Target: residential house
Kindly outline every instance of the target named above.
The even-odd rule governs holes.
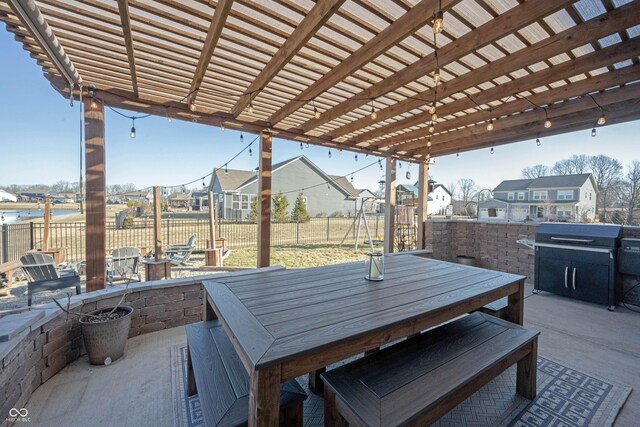
[[[133,191],[125,193],[120,196],[120,200],[125,203],[128,203],[129,201],[142,203],[151,202],[153,199],[153,194],[151,191],[143,190],[138,191]]]
[[[42,187],[35,187],[28,190],[22,191],[18,194],[18,199],[21,201],[32,201],[36,202],[41,201],[48,195],[55,195],[50,192],[48,188]]]
[[[167,199],[167,204],[168,202],[169,207],[176,208],[190,208],[192,201],[192,197],[191,193],[185,192],[177,192],[169,195]]]
[[[500,183],[493,191],[493,199],[480,203],[479,219],[491,219],[515,221],[533,220],[538,221],[559,220],[577,222],[595,221],[597,186],[592,174],[546,176],[532,179],[507,180]]]
[[[209,203],[208,196],[208,191],[193,191],[191,194],[191,211],[203,211],[208,210]]]
[[[355,189],[347,178],[327,174],[303,155],[272,165],[272,196],[281,192],[288,198],[290,211],[298,195],[301,193],[306,202],[308,212],[310,216],[353,216],[359,208],[360,191]],[[250,212],[252,203],[257,198],[258,184],[257,176],[255,171],[216,169],[209,187],[218,199],[219,207],[219,218],[224,219],[245,219]]]
[[[17,197],[17,196],[10,193],[4,190],[0,189],[0,201],[3,202],[16,202],[18,198]]]
[[[432,180],[429,180],[429,185],[427,205],[427,215],[450,215],[452,211],[452,196],[449,190],[443,185]],[[418,188],[416,183],[415,185],[407,184],[401,184],[397,186],[397,191],[400,197],[418,199]]]

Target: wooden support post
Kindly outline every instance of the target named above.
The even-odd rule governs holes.
[[[263,131],[260,136],[260,150],[258,188],[258,213],[257,242],[258,246],[257,259],[257,267],[265,267],[270,265],[270,237],[271,215],[271,198],[272,164],[272,140],[271,136],[268,132]]]
[[[215,226],[216,223],[215,218],[215,212],[216,204],[214,204],[213,192],[209,190],[208,194],[209,204],[209,226],[210,244],[209,249],[216,249],[216,245]]]
[[[530,400],[535,399],[537,392],[537,353],[538,343],[536,337],[530,344],[531,352],[517,363],[516,389],[516,393]]]
[[[251,427],[270,427],[279,425],[279,401],[281,377],[281,365],[273,366],[251,372],[250,379],[249,402],[248,425]]]
[[[45,197],[44,218],[44,224],[43,237],[41,245],[41,249],[46,252],[49,248],[50,234],[51,205],[51,199],[50,195]]]
[[[384,216],[385,220],[384,227],[384,253],[390,253],[394,252],[395,223],[396,191],[396,159],[387,156],[386,163],[385,196],[385,211]]]
[[[428,195],[429,187],[428,183],[429,179],[429,163],[421,162],[419,166],[418,191],[418,195],[417,222],[418,220],[417,229],[417,249],[426,249],[427,244],[426,237],[426,223],[428,216]]]
[[[105,288],[106,272],[105,264],[106,242],[106,193],[105,160],[105,139],[104,108],[102,103],[91,106],[91,97],[83,99],[84,107],[85,137],[86,203],[86,288],[87,292]]]
[[[153,186],[154,218],[154,254],[156,262],[162,258],[162,237],[161,228],[162,230],[161,215],[162,202],[161,195],[161,188],[157,186]]]

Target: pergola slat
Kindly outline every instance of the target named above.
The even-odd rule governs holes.
[[[129,64],[131,75],[131,81],[134,94],[138,97],[138,88],[136,72],[135,57],[133,44],[133,40],[131,32],[131,26],[129,12],[128,0],[118,0],[118,5],[122,26],[123,34],[125,42]]]

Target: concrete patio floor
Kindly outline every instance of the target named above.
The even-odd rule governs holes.
[[[109,367],[90,366],[86,357],[77,360],[36,390],[26,406],[33,426],[171,426],[175,424],[171,387],[170,348],[175,345],[186,345],[184,326],[132,338],[127,343],[126,356]],[[581,302],[545,293],[533,296],[528,285],[525,306],[525,324],[540,331],[539,351],[541,355],[582,371],[615,382],[630,385],[633,391],[616,420],[615,426],[637,426],[640,415],[640,315],[621,306],[614,312],[607,311],[606,307]]]

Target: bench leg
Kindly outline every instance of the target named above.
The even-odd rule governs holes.
[[[327,387],[324,394],[324,427],[348,427],[348,422],[344,418],[339,412],[337,408],[336,401],[335,393]]]
[[[217,319],[215,312],[209,303],[208,298],[208,294],[206,290],[203,290],[203,312],[202,314],[204,322],[212,320]]]
[[[308,374],[308,383],[310,391],[315,394],[319,394],[323,393],[324,388],[324,384],[320,376],[320,375],[326,371],[326,368],[320,368],[320,369],[313,371]]]
[[[187,395],[190,396],[197,394],[197,390],[191,357],[189,348],[187,345]]]
[[[531,342],[530,346],[531,352],[517,363],[517,370],[516,393],[532,401],[536,397],[537,389],[537,338]]]
[[[303,402],[298,402],[297,404],[289,406],[282,408],[281,421],[281,425],[287,427],[303,427]]]

